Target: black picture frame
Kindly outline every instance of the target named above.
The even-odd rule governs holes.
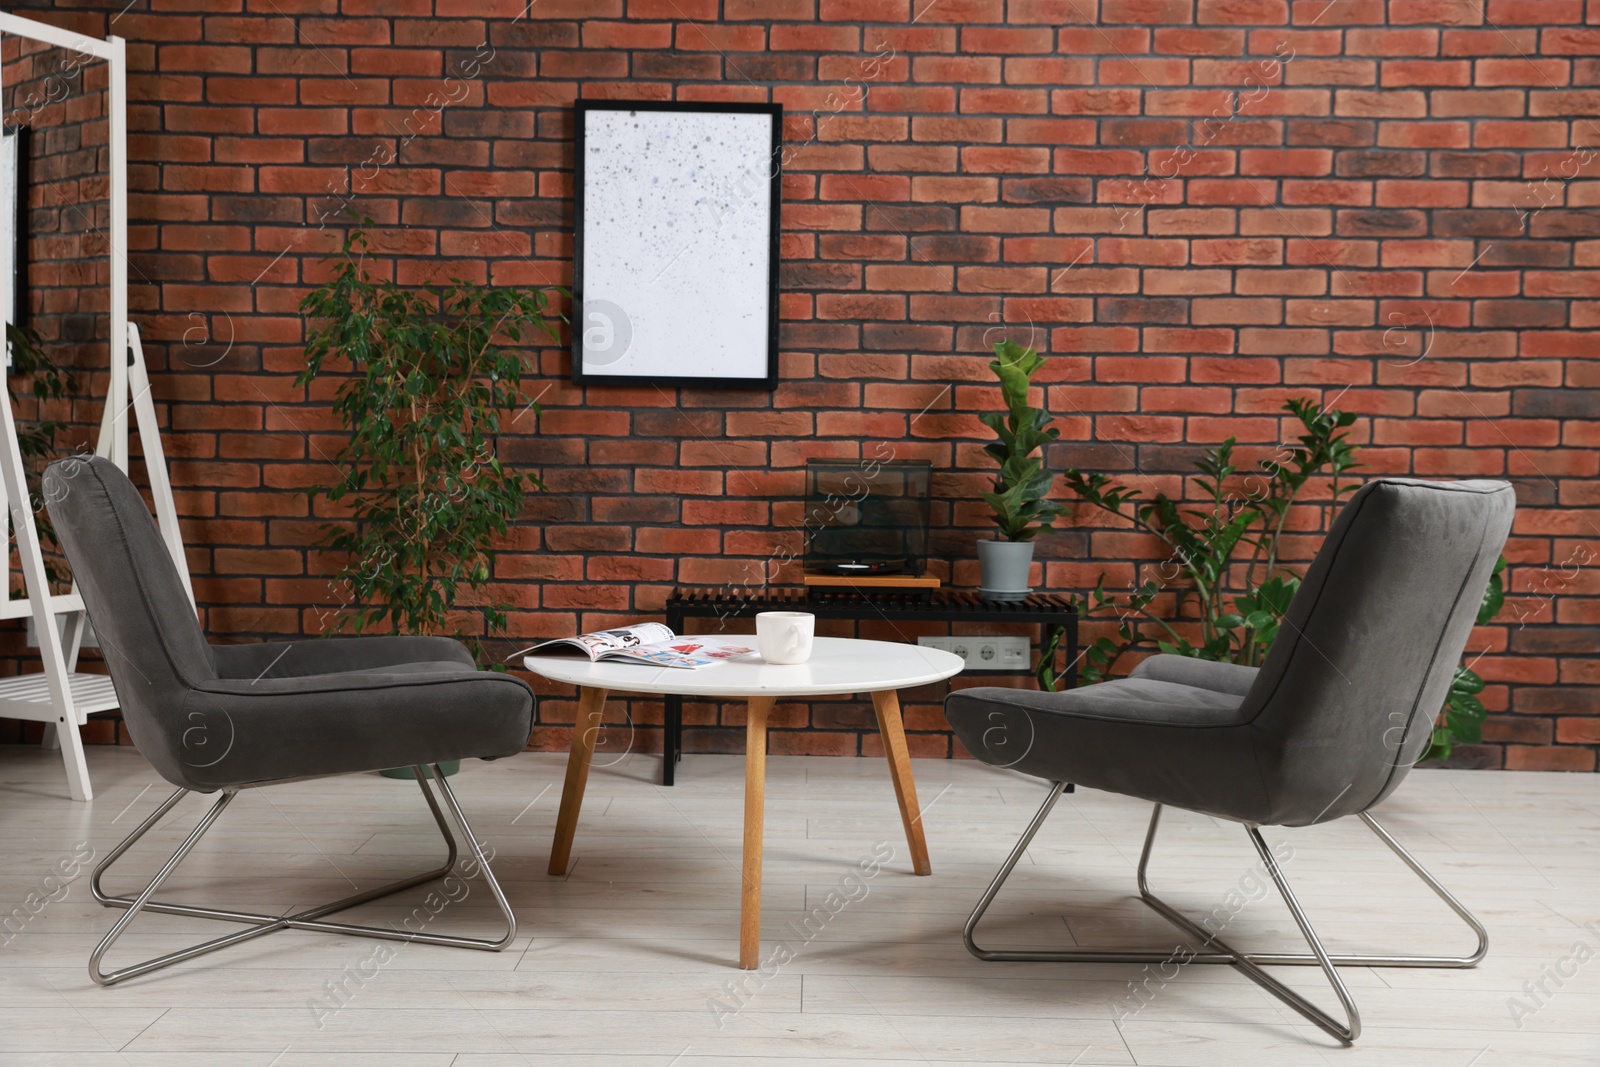
[[[782,188],[781,157],[784,109],[782,103],[700,102],[582,99],[574,104],[574,200],[571,346],[574,384],[585,386],[603,385],[772,389],[777,386],[779,362],[779,276]],[[692,114],[759,114],[771,116],[771,138],[768,165],[770,185],[770,209],[768,213],[766,251],[768,262],[766,349],[763,373],[749,376],[708,376],[665,373],[613,374],[586,372],[584,355],[589,316],[584,300],[587,250],[584,242],[585,214],[596,207],[589,202],[586,131],[588,116],[596,111],[647,112],[674,112]]]

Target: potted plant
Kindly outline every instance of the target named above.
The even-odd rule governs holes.
[[[319,542],[343,559],[333,578],[345,591],[328,632],[379,628],[399,634],[456,636],[481,653],[481,638],[505,629],[508,606],[475,595],[491,582],[494,539],[506,534],[527,493],[544,488],[537,475],[506,466],[497,455],[496,438],[512,423],[538,412],[537,406],[520,387],[533,352],[524,345],[541,334],[560,342],[546,292],[456,281],[411,289],[368,273],[368,219],[361,219],[331,258],[331,277],[305,297],[299,308],[316,324],[306,341],[307,366],[296,382],[309,386],[333,361],[348,362],[350,372],[336,391],[332,407],[350,434],[332,463],[344,476],[334,484],[313,486],[310,493],[349,513],[349,521],[325,526]],[[482,620],[465,633],[464,594]]]
[[[1117,630],[1089,642],[1075,665],[1082,685],[1110,680],[1125,653],[1160,652],[1258,667],[1263,662],[1302,578],[1279,560],[1279,542],[1285,529],[1316,529],[1316,521],[1288,523],[1290,510],[1336,508],[1361,484],[1344,476],[1361,465],[1348,435],[1357,415],[1299,396],[1282,405],[1304,431],[1247,470],[1234,466],[1234,437],[1203,451],[1193,463],[1199,475],[1193,482],[1206,496],[1194,501],[1175,500],[1160,492],[1147,499],[1109,474],[1068,469],[1062,473],[1066,487],[1084,501],[1159,539],[1169,556],[1127,591],[1106,591],[1104,575],[1079,605],[1083,618],[1114,616]],[[1486,684],[1467,664],[1457,667],[1422,761],[1446,761],[1457,745],[1479,744],[1487,712],[1478,696]],[[1504,607],[1506,559],[1498,559],[1477,610],[1477,625],[1488,625]],[[1061,679],[1054,671],[1054,653],[1065,633],[1057,629],[1041,652],[1037,677],[1043,690],[1055,691]],[[1327,492],[1305,502],[1300,494],[1314,480]]]
[[[1007,411],[982,413],[978,418],[999,437],[984,448],[1001,466],[992,491],[982,494],[994,513],[999,537],[978,540],[982,593],[991,600],[1021,600],[1032,591],[1028,581],[1036,534],[1049,527],[1063,509],[1048,499],[1055,475],[1044,469],[1040,448],[1059,437],[1059,430],[1047,427],[1053,418],[1027,402],[1032,376],[1046,360],[1033,349],[1006,339],[995,346],[996,358],[988,365],[998,378]]]
[[[1360,466],[1348,433],[1357,416],[1301,396],[1283,404],[1303,431],[1293,443],[1284,443],[1250,470],[1236,467],[1234,437],[1203,451],[1193,463],[1199,475],[1193,482],[1206,496],[1193,502],[1159,493],[1148,499],[1110,475],[1069,468],[1063,474],[1065,486],[1079,498],[1157,538],[1169,555],[1126,592],[1106,592],[1103,577],[1081,606],[1084,615],[1116,616],[1116,638],[1102,635],[1086,647],[1080,661],[1083,683],[1109,680],[1120,658],[1129,651],[1148,650],[1259,667],[1301,580],[1298,574],[1280,561],[1279,550],[1284,529],[1305,528],[1306,523],[1288,524],[1290,512],[1297,507],[1327,507],[1327,501],[1300,504],[1301,492],[1316,479],[1334,505],[1360,485],[1344,475]]]

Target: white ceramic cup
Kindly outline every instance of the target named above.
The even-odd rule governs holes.
[[[814,633],[815,616],[809,613],[790,611],[770,611],[756,614],[757,644],[762,659],[769,664],[798,664],[806,662],[811,655]]]

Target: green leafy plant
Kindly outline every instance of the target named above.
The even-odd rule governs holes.
[[[37,401],[38,419],[16,419],[18,443],[35,508],[35,524],[43,550],[46,576],[51,584],[66,584],[71,577],[57,562],[58,542],[38,488],[44,466],[63,451],[56,444],[57,433],[69,424],[43,416],[48,401],[71,400],[79,395],[79,383],[70,372],[55,365],[38,334],[30,328],[6,324],[5,336],[11,359],[10,375],[28,380],[27,389]],[[22,595],[19,586],[15,595]],[[7,522],[12,522],[8,511]]]
[[[1106,591],[1103,576],[1079,608],[1085,616],[1116,616],[1116,635],[1096,638],[1081,656],[1080,677],[1085,684],[1109,679],[1123,654],[1139,649],[1259,666],[1277,633],[1283,616],[1300,584],[1300,577],[1278,561],[1278,542],[1303,489],[1314,477],[1329,477],[1332,504],[1358,487],[1342,477],[1360,465],[1346,435],[1356,416],[1297,397],[1284,405],[1304,430],[1295,440],[1242,475],[1233,462],[1234,438],[1206,451],[1194,462],[1199,474],[1194,483],[1206,496],[1194,506],[1158,494],[1148,500],[1106,475],[1067,470],[1062,479],[1078,497],[1158,537],[1171,553],[1157,574],[1121,593]],[[1446,759],[1456,744],[1479,742],[1486,712],[1478,696],[1486,685],[1468,666],[1458,666],[1423,759]],[[1488,624],[1504,606],[1503,557],[1495,567],[1477,613],[1478,625]],[[1052,663],[1062,635],[1058,631],[1040,656],[1038,676],[1042,688],[1054,691],[1058,682]]]
[[[1250,665],[1258,665],[1277,632],[1280,619],[1299,586],[1300,577],[1279,562],[1279,543],[1290,513],[1307,484],[1317,475],[1330,475],[1333,503],[1357,487],[1341,477],[1356,466],[1355,449],[1345,438],[1356,416],[1298,397],[1283,405],[1299,422],[1303,433],[1242,476],[1234,461],[1235,439],[1231,437],[1197,458],[1195,484],[1206,496],[1198,505],[1176,501],[1160,493],[1148,499],[1107,475],[1070,469],[1062,475],[1067,486],[1083,500],[1159,538],[1170,554],[1153,576],[1122,593],[1107,592],[1102,578],[1083,604],[1084,615],[1116,615],[1116,635],[1096,638],[1082,656],[1081,677],[1086,682],[1106,680],[1124,654],[1138,648]]]
[[[1442,711],[1435,723],[1429,746],[1420,759],[1447,760],[1457,744],[1475,744],[1482,740],[1482,729],[1487,713],[1479,697],[1485,687],[1484,680],[1468,666],[1462,665],[1455,669]],[[1476,625],[1486,625],[1496,617],[1504,605],[1505,589],[1502,573],[1508,564],[1502,555],[1496,562],[1476,615]]]
[[[1044,445],[1059,438],[1060,431],[1047,425],[1054,420],[1044,410],[1031,406],[1027,400],[1032,376],[1046,360],[1033,349],[1008,340],[995,344],[996,358],[988,364],[998,378],[1007,411],[981,413],[979,419],[997,434],[998,441],[987,444],[984,449],[1000,466],[993,491],[981,494],[994,512],[1001,539],[1026,542],[1051,525],[1063,508],[1047,499],[1055,476],[1044,468],[1042,457],[1037,454]]]
[[[351,523],[325,526],[319,543],[345,557],[337,576],[354,596],[341,610],[334,631],[350,626],[356,633],[385,624],[396,633],[462,635],[456,617],[464,592],[481,590],[491,582],[493,539],[506,533],[526,494],[544,487],[538,476],[504,465],[495,451],[496,436],[510,423],[540,410],[520,390],[531,353],[523,344],[540,335],[560,341],[546,292],[457,281],[412,289],[370,274],[368,229],[374,224],[366,218],[348,232],[339,251],[328,258],[332,277],[305,297],[300,309],[317,324],[306,340],[307,367],[296,380],[309,385],[336,360],[348,360],[354,373],[338,387],[332,407],[350,433],[336,460],[348,473],[336,484],[315,486],[310,493],[349,510]],[[505,629],[508,605],[482,603],[485,634]]]

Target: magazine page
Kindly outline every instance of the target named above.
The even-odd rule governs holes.
[[[600,657],[609,660],[623,660],[684,669],[700,669],[726,661],[755,656],[754,637],[685,636],[650,644],[602,653]]]
[[[603,631],[589,633],[569,638],[559,638],[541,642],[507,656],[507,661],[532,653],[557,647],[571,648],[586,653],[593,662],[608,654],[646,645],[660,644],[671,640],[674,636],[673,631],[661,623],[645,622]]]

